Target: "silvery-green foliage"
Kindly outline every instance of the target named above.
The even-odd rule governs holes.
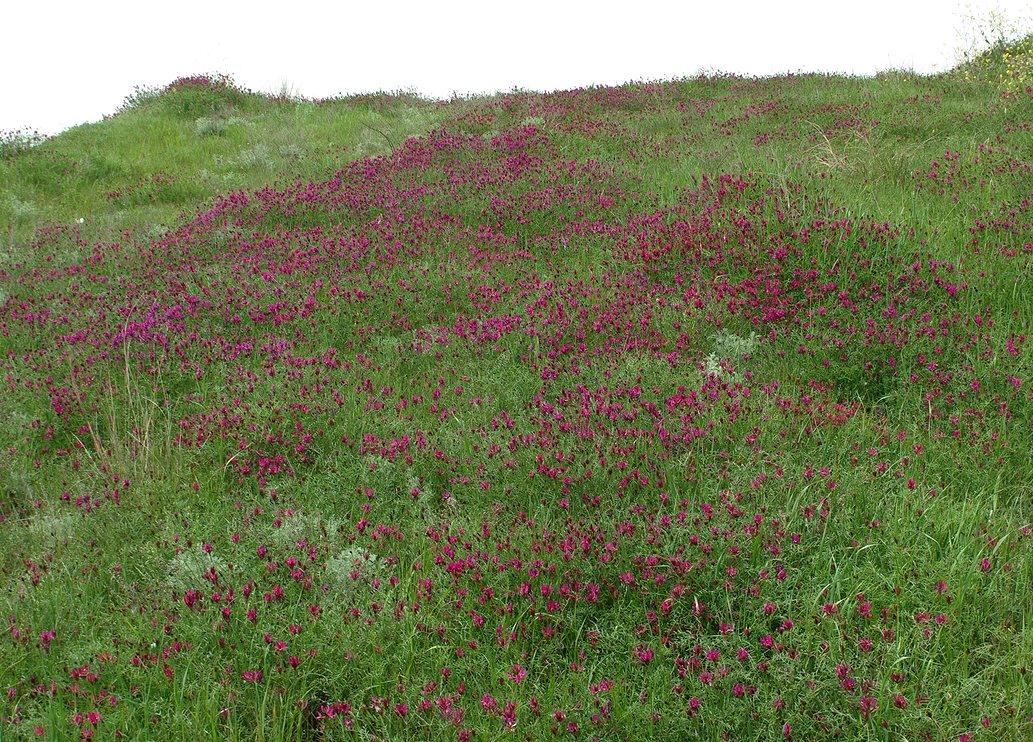
[[[195,588],[203,583],[204,575],[209,573],[214,568],[216,574],[220,574],[227,570],[228,566],[226,561],[214,553],[206,553],[199,545],[183,550],[169,561],[166,573],[167,583],[174,589],[181,590]]]
[[[65,514],[41,516],[33,520],[30,526],[31,533],[49,547],[66,542],[73,537],[76,525],[76,518],[74,514],[64,513]]]
[[[716,375],[730,379],[737,377],[737,374],[728,372],[723,363],[727,361],[737,364],[755,351],[759,344],[759,340],[755,332],[751,332],[747,338],[723,330],[712,337],[713,344],[711,353],[704,357],[702,373],[706,376]]]
[[[229,128],[229,124],[227,120],[220,117],[201,117],[195,120],[195,131],[198,136],[220,136],[225,134]]]
[[[31,202],[23,200],[12,194],[8,194],[5,204],[6,210],[8,211],[12,223],[20,223],[24,221],[30,220],[38,215],[39,211],[37,207]]]
[[[157,223],[150,226],[147,232],[147,237],[153,241],[161,240],[168,232],[170,228],[166,224]]]
[[[274,164],[267,147],[263,144],[258,144],[251,147],[241,150],[235,159],[235,164],[243,170],[269,170],[273,168]]]
[[[714,341],[713,353],[722,358],[741,359],[742,356],[751,354],[758,346],[758,339],[755,332],[751,332],[748,337],[744,337],[723,331],[712,337]]]
[[[305,147],[297,143],[291,143],[281,144],[278,148],[278,152],[281,157],[290,160],[296,160],[305,156],[307,152]]]
[[[382,561],[374,554],[357,546],[351,546],[344,549],[336,555],[328,560],[325,567],[329,585],[335,590],[344,595],[351,595],[361,586],[374,587],[374,580],[380,576],[384,569]]]

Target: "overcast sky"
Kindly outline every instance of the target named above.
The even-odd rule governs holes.
[[[864,3],[838,3],[827,0],[710,0],[701,4],[690,0],[631,0],[624,2],[552,0],[429,0],[406,2],[388,0],[280,1],[180,0],[174,3],[113,0],[19,0],[4,4],[0,64],[0,130],[28,128],[51,133],[113,113],[135,86],[161,86],[180,76],[204,72],[227,72],[242,86],[272,93],[285,86],[296,94],[317,97],[381,90],[411,89],[431,98],[514,89],[547,90],[689,76],[710,70],[762,76],[802,70],[865,75],[896,67],[931,73],[953,65],[965,16],[982,17],[996,7],[1013,19],[1030,17],[1031,0],[869,0]]]

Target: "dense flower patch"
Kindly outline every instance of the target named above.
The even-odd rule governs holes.
[[[19,736],[60,732],[105,738],[151,728],[185,736],[276,726],[288,738],[332,739],[363,733],[382,738],[586,737],[810,739],[884,734],[919,739],[1030,732],[1030,692],[1019,629],[1030,605],[1028,306],[1031,200],[1028,125],[1015,124],[970,154],[951,150],[901,180],[932,208],[967,207],[959,229],[861,214],[816,187],[910,106],[796,105],[797,79],[728,80],[518,95],[456,106],[447,126],[315,182],[290,181],[222,196],[154,241],[85,245],[64,227],[37,234],[38,261],[4,265],[0,369],[12,412],[6,463],[52,473],[46,490],[11,485],[0,508],[6,529],[31,521],[44,548],[19,555],[5,647],[3,728]],[[706,167],[665,186],[656,168],[740,134],[757,150],[795,142],[813,177]],[[82,608],[97,624],[74,624],[59,603],[54,557],[97,523],[114,524],[129,510],[143,533],[134,550],[84,550]],[[139,192],[175,180],[156,173]]]

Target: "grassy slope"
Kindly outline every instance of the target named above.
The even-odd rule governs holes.
[[[8,201],[5,293],[2,565],[12,630],[0,649],[0,685],[11,688],[3,733],[75,737],[99,709],[98,734],[188,739],[302,736],[403,738],[507,738],[505,702],[514,702],[518,734],[625,737],[774,739],[857,738],[953,739],[976,732],[1013,740],[1029,735],[1031,622],[1029,366],[1022,344],[1033,325],[1030,237],[1033,98],[958,75],[929,78],[894,72],[874,78],[702,79],[542,96],[517,94],[435,108],[405,100],[317,104],[156,98],[99,125],[79,128],[1,165]],[[147,339],[45,349],[50,323],[25,317],[49,305],[98,332],[128,331],[132,313],[112,322],[87,292],[115,306],[180,305],[210,287],[220,313],[192,315],[173,356],[154,356]],[[321,181],[346,160],[441,125],[450,133],[338,176],[355,191],[355,209],[292,200],[294,175]],[[223,222],[190,221],[190,212],[214,193],[276,181],[287,195],[267,191],[268,211],[211,201]],[[656,438],[650,404],[673,433],[687,389],[703,398],[696,424],[711,432],[683,445]],[[491,347],[462,335],[463,322],[521,316],[526,333],[503,331]],[[281,328],[234,330],[234,286]],[[760,298],[784,291],[786,319],[762,319],[744,302],[760,276]],[[269,346],[230,357],[187,338],[194,335]],[[522,586],[573,589],[580,599],[552,607]],[[122,289],[53,274],[81,262]],[[541,209],[525,206],[549,186],[571,197]],[[404,453],[388,448],[420,430],[431,442]],[[210,595],[231,590],[239,597],[225,620]],[[174,435],[208,434],[204,446],[171,446]],[[229,121],[221,134],[199,135],[211,115]],[[80,238],[54,225],[86,215]],[[301,259],[310,245],[323,244],[327,263]],[[499,571],[491,556],[523,561],[520,570]],[[376,256],[343,246],[370,236]],[[146,181],[159,171],[176,176],[171,186]],[[607,237],[569,228],[583,219]],[[581,435],[558,422],[587,419]]]
[[[129,98],[123,112],[100,122],[76,127],[18,157],[0,159],[0,229],[6,250],[29,241],[38,227],[86,219],[79,232],[86,242],[106,241],[125,229],[150,231],[156,225],[171,225],[185,211],[191,211],[216,194],[272,183],[278,178],[318,178],[354,159],[383,154],[411,136],[424,133],[442,118],[434,103],[403,95],[366,96],[317,102],[279,99],[220,88],[201,92],[187,88],[161,94],[151,90]]]

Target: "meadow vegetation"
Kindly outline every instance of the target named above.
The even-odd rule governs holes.
[[[1033,326],[1033,83],[1007,66],[1030,51],[1028,38],[933,77],[893,70],[869,79],[797,74],[756,80],[731,75],[433,102],[402,94],[319,101],[253,94],[218,76],[198,76],[132,95],[115,116],[44,141],[9,133],[0,146],[0,604],[0,738],[210,740],[804,739],[1015,740],[1033,737],[1033,535],[1030,331]]]
[[[443,118],[435,104],[404,92],[319,101],[295,98],[287,94],[268,96],[244,90],[222,76],[183,77],[160,89],[138,89],[128,96],[118,113],[100,122],[76,127],[51,140],[29,131],[0,133],[0,249],[9,251],[16,245],[31,243],[38,228],[58,224],[75,224],[82,239],[90,243],[120,238],[126,231],[145,239],[174,224],[184,211],[191,211],[216,194],[275,184],[279,179],[321,178],[352,160],[388,153],[408,137],[424,133]]]

